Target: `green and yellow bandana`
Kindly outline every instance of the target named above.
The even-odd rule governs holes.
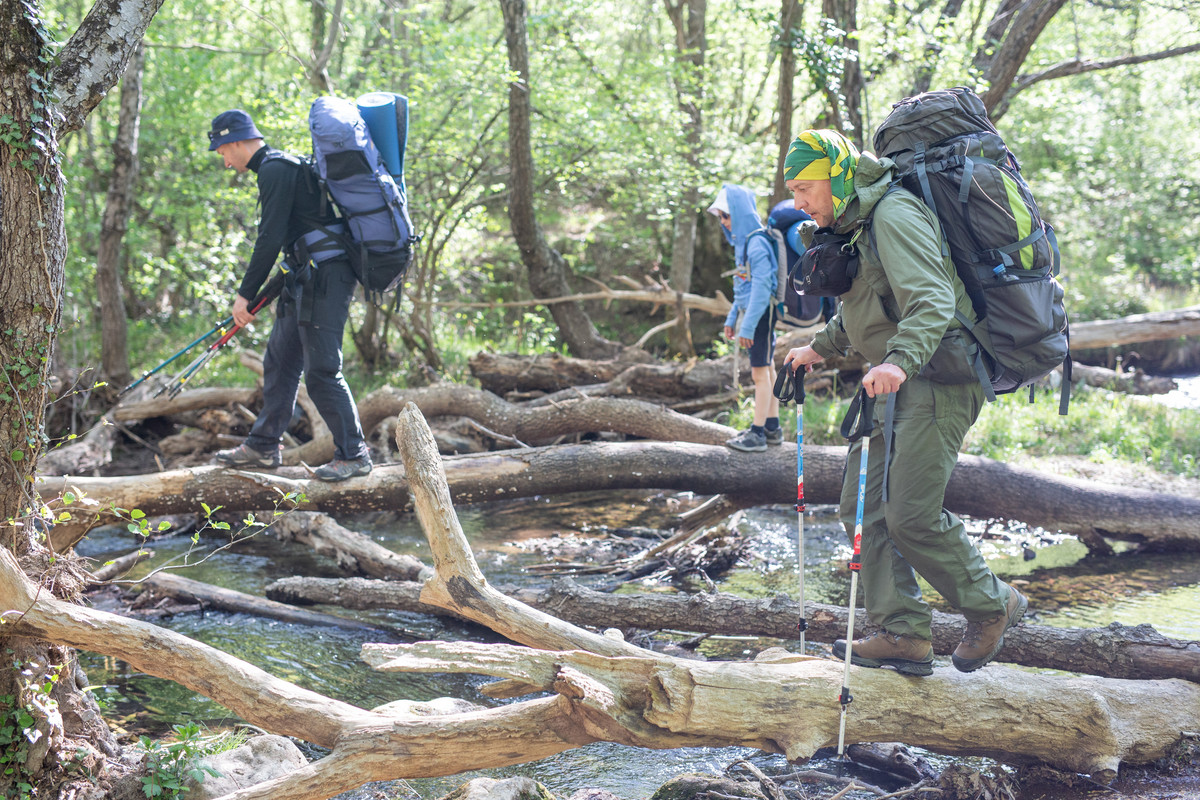
[[[792,142],[784,162],[784,180],[830,180],[835,214],[840,216],[847,202],[854,194],[853,178],[859,154],[857,148],[841,134],[832,130],[806,130]]]

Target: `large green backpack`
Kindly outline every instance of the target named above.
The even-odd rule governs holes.
[[[978,323],[958,316],[987,354],[977,368],[989,399],[1028,386],[1061,364],[1065,365],[1060,413],[1065,414],[1069,398],[1070,376],[1067,318],[1063,303],[1064,293],[1058,281],[1059,252],[1052,228],[1044,222],[1017,161],[991,123],[982,100],[968,87],[923,93],[898,102],[876,132],[873,143],[876,155],[894,160],[896,181],[925,202],[942,224],[947,250],[974,306]]]

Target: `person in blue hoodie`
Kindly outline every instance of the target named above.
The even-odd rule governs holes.
[[[708,211],[719,219],[726,239],[733,247],[735,262],[733,285],[734,302],[724,325],[724,335],[728,339],[736,339],[739,345],[748,350],[755,392],[754,415],[752,427],[727,440],[726,445],[742,452],[758,452],[782,443],[783,433],[779,423],[779,401],[773,394],[774,309],[778,275],[775,249],[770,237],[750,235],[763,229],[754,191],[738,184],[724,183]]]

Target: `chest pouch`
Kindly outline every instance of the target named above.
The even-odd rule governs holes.
[[[814,232],[811,246],[796,263],[790,278],[798,294],[810,296],[835,297],[847,292],[859,271],[859,253],[856,243],[860,231],[856,230],[853,234],[837,234],[830,228],[820,228]]]

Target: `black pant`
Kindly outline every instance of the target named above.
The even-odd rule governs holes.
[[[245,443],[258,450],[269,452],[276,448],[294,413],[301,373],[309,395],[333,436],[336,459],[354,459],[368,454],[355,402],[342,373],[342,338],[357,280],[347,260],[334,258],[313,269],[305,285],[286,285],[277,303],[275,322],[270,334],[264,359],[264,405]]]

